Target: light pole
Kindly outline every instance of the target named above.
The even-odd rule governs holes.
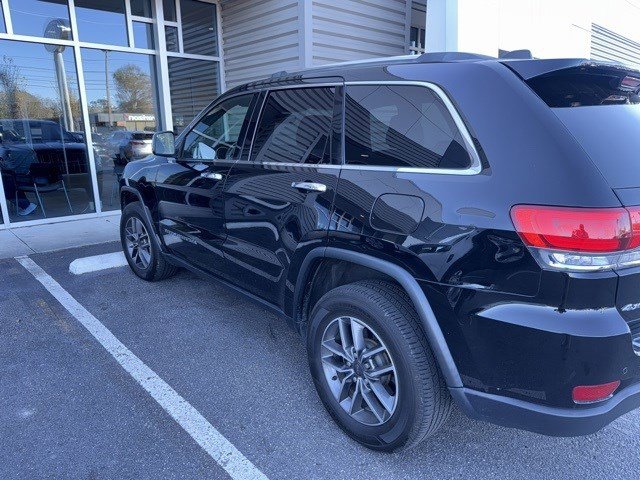
[[[53,54],[57,81],[62,104],[62,110],[64,127],[68,131],[74,131],[73,115],[65,67],[64,62],[63,53],[66,47],[62,45],[45,44],[45,49]],[[71,28],[64,19],[54,19],[48,23],[45,29],[45,38],[68,40],[70,37]]]
[[[105,57],[105,78],[107,110],[108,116],[109,129],[113,128],[112,127],[112,113],[110,92],[109,73],[109,67],[108,58],[109,50],[103,50]]]

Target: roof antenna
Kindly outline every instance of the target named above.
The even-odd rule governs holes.
[[[503,53],[499,55],[499,59],[533,59],[531,51],[527,49],[522,49],[518,50],[515,50]]]

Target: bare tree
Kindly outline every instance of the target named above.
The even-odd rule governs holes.
[[[123,112],[153,113],[153,96],[151,83],[149,75],[136,65],[130,64],[119,68],[113,73],[116,89],[116,96],[118,103],[118,111]]]
[[[0,65],[0,88],[2,89],[3,103],[2,111],[4,116],[11,118],[20,118],[20,107],[19,103],[20,83],[21,74],[18,67],[16,67],[11,58],[6,55],[2,57],[2,62]]]

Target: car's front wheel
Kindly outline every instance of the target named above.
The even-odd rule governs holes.
[[[312,376],[318,393],[326,408],[341,428],[352,437],[367,447],[378,450],[391,451],[410,448],[437,431],[450,415],[451,399],[426,339],[419,325],[417,315],[408,297],[398,286],[382,281],[362,281],[333,289],[322,297],[312,310],[307,331],[307,349]]]
[[[155,281],[167,278],[177,273],[178,268],[167,261],[164,256],[149,224],[141,203],[133,202],[126,205],[122,213],[120,225],[120,234],[123,251],[130,267],[135,274],[144,280]]]

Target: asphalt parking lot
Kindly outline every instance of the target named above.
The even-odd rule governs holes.
[[[551,438],[473,421],[456,412],[440,434],[407,453],[381,454],[364,449],[344,435],[321,406],[308,373],[304,346],[299,337],[274,315],[221,286],[184,272],[165,282],[150,284],[137,279],[126,267],[74,276],[68,272],[70,262],[77,258],[118,251],[118,244],[107,244],[31,256],[34,261],[216,429],[268,479],[380,478],[391,479],[463,478],[637,478],[637,465],[640,458],[640,412],[631,412],[597,434],[579,438]],[[226,470],[189,435],[83,326],[17,260],[0,259],[0,479],[87,478],[229,478]]]

